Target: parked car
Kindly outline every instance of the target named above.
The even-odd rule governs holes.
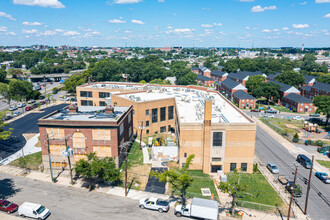
[[[21,112],[15,112],[13,115],[13,117],[16,117],[22,114]]]
[[[6,115],[4,118],[5,121],[12,119],[12,116],[10,115]]]
[[[9,111],[14,111],[18,109],[17,105],[16,105],[9,107]]]
[[[166,213],[169,209],[169,203],[166,201],[160,199],[158,198],[152,197],[150,198],[145,198],[141,199],[139,203],[140,203],[139,207],[142,209],[146,208],[149,209],[153,210],[157,210],[161,213],[165,211]]]
[[[304,119],[300,116],[293,116],[292,119],[295,120],[302,120]]]
[[[311,161],[308,157],[303,154],[299,154],[297,157],[296,161],[297,159],[297,163],[298,162],[303,166],[308,169],[312,168],[311,167]]]
[[[261,110],[257,109],[251,109],[250,112],[261,112]]]
[[[35,102],[36,101],[32,99],[28,101],[28,104],[31,104]]]
[[[217,201],[198,198],[193,198],[191,204],[187,204],[186,206],[181,205],[177,205],[175,208],[174,214],[178,217],[183,216],[193,217],[197,218],[206,219],[218,220],[219,207],[219,203]]]
[[[320,117],[320,114],[314,113],[316,114],[310,114],[309,117]]]
[[[43,100],[39,102],[41,105],[46,104],[48,102],[45,100]]]
[[[324,154],[326,152],[330,152],[330,146],[325,146],[317,148],[317,150],[319,153]]]
[[[38,219],[45,219],[51,214],[49,210],[45,206],[38,204],[28,202],[24,202],[18,209],[18,214],[23,217],[28,217]]]
[[[24,103],[19,103],[18,106],[18,108],[21,108],[26,106],[26,104]]]
[[[0,210],[8,213],[9,214],[14,212],[17,211],[18,207],[18,205],[14,203],[7,200],[0,200]]]
[[[295,197],[301,197],[302,195],[302,193],[301,186],[297,184],[296,183],[294,188],[293,195]],[[291,194],[293,189],[293,181],[288,181],[288,182],[285,188],[286,188],[289,193]]]
[[[317,172],[316,171],[315,176],[321,180],[323,182],[329,184],[330,182],[330,178],[327,173],[321,172]]]
[[[31,106],[27,106],[25,109],[25,111],[29,111],[33,109],[33,107]]]
[[[273,174],[278,174],[279,172],[279,170],[277,166],[273,163],[269,163],[268,162],[267,167]]]
[[[266,112],[264,113],[277,114],[277,110],[269,109],[264,111]]]
[[[38,107],[38,103],[34,103],[32,106],[33,108],[37,108]]]
[[[59,91],[55,90],[54,89],[53,94],[57,94],[57,92]]]
[[[274,115],[268,114],[269,115],[265,115],[265,117],[272,118],[274,118]]]
[[[40,97],[39,95],[39,99],[45,99],[45,96],[41,95]]]

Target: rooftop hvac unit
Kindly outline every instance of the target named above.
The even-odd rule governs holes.
[[[101,87],[105,87],[106,85],[105,84],[101,84]]]
[[[135,101],[136,100],[137,101],[141,101],[141,97],[136,97]]]
[[[151,93],[152,93],[152,90],[150,89],[146,92]]]
[[[130,95],[129,98],[130,100],[134,100],[135,98],[135,96],[134,95]]]

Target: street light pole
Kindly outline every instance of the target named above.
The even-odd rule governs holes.
[[[47,133],[46,135],[47,139],[48,152],[49,160],[51,174],[51,178],[52,182],[56,183],[55,182],[53,175],[52,165],[50,151],[49,137]]]
[[[308,183],[306,197],[305,205],[304,214],[306,215],[307,213],[307,209],[309,194],[311,180],[312,172],[313,168],[314,156],[312,156],[312,161],[310,171]]]
[[[142,142],[142,130],[144,129],[143,125],[143,121],[141,121],[141,123],[140,130],[141,128],[140,137],[140,151],[142,148],[142,144],[141,146]]]
[[[125,146],[125,197],[127,197],[127,146]]]
[[[292,187],[293,187],[291,192],[291,196],[289,206],[288,213],[288,217],[287,219],[289,220],[290,218],[291,206],[294,194],[294,189],[296,180],[297,172],[298,168],[296,164],[295,166],[296,166],[295,172],[294,179]]]

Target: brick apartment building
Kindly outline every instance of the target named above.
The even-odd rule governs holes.
[[[330,84],[328,84],[320,82],[317,82],[312,86],[311,91],[311,95],[313,98],[319,95],[325,95],[330,96]]]
[[[235,73],[231,73],[226,77],[240,83],[240,85],[241,83],[244,87],[247,80],[248,80],[250,76],[263,75],[261,76],[267,77],[267,75],[259,71],[255,72],[241,71]]]
[[[293,86],[286,84],[278,82],[274,80],[272,80],[268,81],[276,84],[277,84],[281,86],[279,90],[281,100],[284,96],[285,96],[291,93],[296,93],[294,94],[300,95],[300,91],[296,88]]]
[[[233,101],[238,104],[238,107],[241,108],[250,108],[255,109],[256,105],[256,101],[257,99],[249,94],[242,90],[237,90],[233,95]]]
[[[91,101],[91,105],[98,105],[102,102],[109,103],[110,98],[112,106],[127,106],[132,105],[134,110],[133,121],[136,130],[140,131],[138,125],[144,124],[143,135],[150,135],[163,132],[170,132],[175,135],[175,143],[178,147],[178,161],[181,167],[190,154],[196,154],[190,169],[203,170],[204,173],[231,172],[236,168],[242,168],[242,172],[252,173],[253,167],[256,130],[256,124],[229,101],[218,92],[210,90],[206,88],[195,86],[183,86],[149,85],[147,86],[139,84],[107,82],[109,83],[98,83],[88,84],[77,87],[77,95],[78,105],[85,104],[85,101]],[[110,93],[109,98],[96,98],[101,91],[104,93]],[[79,96],[79,93],[90,92],[91,98]]]
[[[304,77],[305,81],[303,85],[301,86],[313,86],[316,81],[316,76],[306,75],[302,76]]]
[[[302,96],[294,93],[290,93],[282,98],[281,101],[282,105],[295,111],[301,113],[311,113],[315,112],[315,107],[313,106],[313,102],[312,100]]]
[[[66,149],[65,142],[65,137],[69,147],[73,150],[74,154],[70,159],[73,164],[80,159],[85,158],[87,153],[95,152],[98,157],[114,157],[118,167],[121,163],[123,158],[120,154],[120,147],[123,143],[132,139],[133,131],[133,113],[132,115],[133,106],[127,107],[117,107],[103,106],[99,107],[93,106],[76,106],[72,105],[61,110],[56,111],[42,118],[38,121],[42,151],[42,158],[44,167],[49,167],[49,163],[47,139],[47,134],[49,138],[49,147],[53,168],[60,169],[68,165],[67,157],[62,157],[61,152]]]
[[[301,96],[303,96],[309,99],[313,99],[311,92],[311,90],[312,86],[307,86],[309,85],[305,86],[299,88]]]
[[[238,82],[235,81],[229,78],[228,78],[223,81],[224,82],[218,83],[217,84],[217,90],[219,90],[221,94],[225,95],[229,100],[233,101],[233,95],[236,91],[241,90],[247,92],[247,88]]]
[[[201,75],[197,75],[197,79],[196,79],[198,84],[205,86],[213,86],[215,81],[214,79],[206,76]]]
[[[214,81],[218,82],[222,82],[223,81],[227,78],[228,74],[228,73],[217,70],[213,70],[212,72],[211,70],[211,78],[215,80]]]

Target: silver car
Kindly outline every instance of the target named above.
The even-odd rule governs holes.
[[[269,163],[268,162],[267,167],[273,174],[278,174],[279,172],[279,170],[277,166],[273,163]]]

